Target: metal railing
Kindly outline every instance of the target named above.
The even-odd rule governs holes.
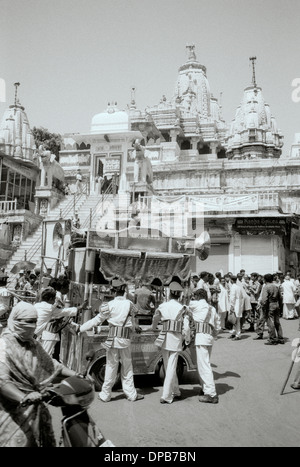
[[[75,193],[71,195],[71,199],[63,209],[61,209],[57,218],[61,218],[66,219],[70,214],[70,213],[74,214],[76,207],[76,205],[83,196],[86,196],[87,188],[86,186],[83,186],[83,189],[81,193]],[[31,261],[35,255],[42,247],[42,236],[39,236],[38,238],[31,246],[28,250],[25,250],[24,256],[24,260]],[[9,279],[13,279],[18,275],[14,275]]]
[[[108,197],[112,194],[113,194],[113,188],[110,184],[106,191],[102,194],[99,201],[96,205],[95,207],[90,209],[90,212],[86,219],[82,223],[80,228],[91,228],[92,224],[95,219],[99,214],[100,208],[102,216],[104,214],[103,209],[105,201],[107,201]]]

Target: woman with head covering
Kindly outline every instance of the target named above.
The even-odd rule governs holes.
[[[73,376],[77,374],[51,358],[37,341],[33,338],[37,321],[37,312],[33,305],[26,302],[19,302],[13,309],[8,320],[7,327],[0,337],[0,447],[55,447],[55,437],[53,431],[50,414],[47,408],[41,401],[41,390],[48,385],[59,374],[63,377]],[[23,401],[34,403],[26,407],[22,406]]]

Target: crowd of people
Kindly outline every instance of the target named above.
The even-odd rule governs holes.
[[[261,275],[255,272],[248,274],[242,269],[236,276],[230,272],[222,276],[220,272],[213,274],[204,271],[199,274],[192,275],[192,282],[190,286],[190,293],[200,288],[206,290],[209,302],[215,307],[220,316],[222,330],[226,330],[233,322],[230,339],[240,340],[241,333],[245,330],[258,333],[256,339],[262,339],[265,325],[267,323],[269,334],[269,339],[265,344],[285,343],[280,328],[279,318],[288,319],[298,319],[300,312],[300,275],[293,279],[290,270],[284,274],[280,271],[275,274],[269,274]],[[279,330],[278,338],[274,339],[274,327]],[[246,323],[249,323],[249,327],[245,328]]]
[[[66,307],[64,301],[69,289],[69,281],[65,274],[55,278],[51,276],[49,270],[45,275],[46,282],[41,282],[39,276],[40,270],[33,271],[20,271],[14,291],[6,286],[7,277],[4,273],[0,286],[6,290],[8,298],[12,301],[6,325],[2,331],[0,341],[0,447],[56,447],[56,439],[52,426],[51,416],[46,406],[41,404],[42,396],[42,390],[58,376],[64,378],[77,375],[76,372],[64,366],[55,353],[55,347],[59,340],[59,319],[70,318],[86,305],[86,301],[79,307]],[[8,303],[2,300],[0,295],[0,302],[2,306],[0,314],[6,314]],[[20,294],[24,299],[20,301]]]
[[[290,270],[284,274],[280,271],[275,274],[268,274],[262,275],[255,272],[248,274],[242,269],[238,274],[216,272],[215,274],[203,271],[198,274],[192,274],[190,281],[184,283],[181,298],[183,304],[188,305],[196,290],[201,289],[206,290],[208,303],[215,307],[221,322],[221,331],[229,330],[231,339],[240,340],[242,331],[255,332],[259,335],[255,338],[261,339],[266,324],[272,327],[271,318],[266,312],[268,301],[272,301],[271,309],[276,306],[276,323],[278,317],[286,320],[297,319],[300,314],[300,275],[293,279]],[[153,283],[151,285],[141,284],[127,294],[130,299],[136,304],[140,314],[153,314],[157,300],[157,289],[161,288]],[[271,288],[275,290],[271,299],[265,294],[270,292]],[[159,303],[167,298],[160,295]]]

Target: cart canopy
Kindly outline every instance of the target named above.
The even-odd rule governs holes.
[[[100,249],[100,270],[106,280],[110,281],[116,277],[120,278],[127,282],[132,281],[139,280],[145,283],[150,284],[155,278],[159,278],[163,284],[169,284],[173,276],[177,276],[183,282],[188,280],[191,273],[190,260],[190,256],[186,255],[147,252],[143,254],[139,251],[130,250],[118,250]]]

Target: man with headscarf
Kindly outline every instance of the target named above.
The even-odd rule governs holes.
[[[42,396],[41,391],[59,375],[63,377],[73,376],[77,374],[51,358],[37,341],[33,338],[37,321],[37,312],[33,305],[26,302],[21,301],[12,310],[9,317],[7,327],[2,334],[0,340],[0,447],[55,447],[56,443],[51,420],[51,416],[46,406],[41,402]],[[30,403],[30,406],[23,406],[23,403]]]

